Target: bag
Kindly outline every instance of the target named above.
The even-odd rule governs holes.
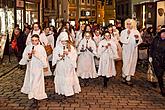
[[[44,47],[46,51],[47,55],[47,56],[51,55],[53,51],[52,47],[50,46],[52,45],[48,45],[44,46]]]
[[[17,41],[18,40],[14,39],[11,44],[12,49],[18,51],[17,42]]]
[[[154,73],[153,68],[151,62],[148,67],[147,76],[147,80],[150,82],[157,82],[157,79],[155,74]]]

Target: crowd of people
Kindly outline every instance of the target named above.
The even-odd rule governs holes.
[[[162,29],[155,35],[152,34],[152,29],[150,26],[145,32],[144,30],[140,31],[137,30],[137,22],[133,19],[127,19],[125,22],[125,29],[119,31],[115,25],[109,25],[106,29],[96,24],[82,24],[79,30],[75,30],[75,27],[71,26],[69,22],[61,23],[59,28],[55,29],[55,27],[45,27],[43,31],[38,23],[33,23],[32,28],[28,25],[25,25],[23,32],[17,26],[14,30],[13,36],[11,41],[12,47],[18,59],[19,65],[27,65],[25,77],[23,86],[21,92],[28,94],[28,98],[31,99],[33,98],[39,100],[47,98],[46,92],[45,91],[44,76],[49,76],[53,75],[54,77],[55,92],[60,95],[71,96],[77,93],[81,92],[81,87],[88,86],[89,84],[89,80],[99,77],[103,77],[103,87],[108,87],[107,83],[110,78],[116,76],[116,61],[122,61],[123,65],[121,69],[122,70],[121,77],[123,83],[129,86],[134,86],[131,80],[135,73],[138,57],[138,47],[143,44],[148,45],[148,58],[150,62],[152,62],[154,68],[154,72],[158,80],[159,85],[162,95],[165,96],[165,91],[163,83],[163,76],[165,69],[165,30],[162,25]],[[50,46],[53,51],[49,55],[47,52],[46,46]],[[53,66],[54,70],[52,71]]]

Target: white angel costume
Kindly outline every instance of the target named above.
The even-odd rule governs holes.
[[[33,57],[30,60],[27,54],[32,52],[32,45],[27,45],[25,49],[23,55],[23,57],[19,63],[21,65],[27,65],[23,87],[21,88],[21,92],[28,94],[28,98],[30,99],[34,98],[38,100],[44,99],[48,97],[47,96],[45,92],[44,74],[43,68],[44,68],[48,67],[47,56],[46,52],[43,46],[41,45],[34,46],[35,54],[31,56]]]
[[[56,65],[55,71],[54,72],[55,76],[54,80],[55,86],[55,92],[59,94],[65,95],[66,96],[70,96],[75,94],[81,92],[81,90],[79,82],[78,77],[75,71],[76,66],[77,54],[76,49],[71,45],[70,44],[71,48],[69,52],[67,56],[66,54],[64,58],[63,58],[58,55],[63,55],[64,48],[66,52],[67,49],[68,48],[61,43],[60,42],[64,40],[68,40],[68,34],[65,32],[61,32],[59,36],[59,45],[57,45],[53,51],[53,56],[52,65]]]
[[[97,76],[95,65],[94,58],[95,55],[96,57],[96,46],[95,42],[90,38],[88,41],[86,38],[83,38],[80,43],[78,47],[78,55],[79,53],[78,59],[78,63],[77,72],[78,76],[82,78],[83,79],[92,78],[96,78]],[[92,52],[88,49],[86,48],[91,48],[92,50]],[[81,50],[86,50],[83,52],[81,52]]]
[[[109,78],[109,77],[116,76],[116,72],[114,59],[117,59],[118,58],[117,47],[116,42],[113,40],[112,39],[108,40],[105,39],[103,40],[99,43],[98,52],[98,56],[100,57],[100,61],[99,65],[98,74],[100,76],[105,76]],[[112,45],[107,48],[106,49],[106,45],[108,45],[108,44]]]
[[[142,39],[138,30],[134,29],[132,29],[129,31],[131,31],[129,35],[128,36],[127,30],[128,32],[128,29],[126,29],[122,31],[121,34],[120,40],[123,45],[122,48],[122,57],[123,61],[122,74],[123,77],[127,77],[126,80],[129,81],[131,80],[131,76],[134,76],[137,62],[138,56],[138,46],[141,42],[142,44]],[[136,42],[135,35],[136,35],[138,35],[139,36],[137,44]]]

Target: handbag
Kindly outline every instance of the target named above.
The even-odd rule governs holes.
[[[44,46],[44,47],[46,51],[47,55],[47,56],[51,55],[53,51],[52,47],[50,46],[52,45],[48,45]]]
[[[147,80],[150,82],[157,82],[157,79],[153,69],[153,67],[151,63],[149,63],[147,74]]]
[[[17,42],[17,41],[18,40],[14,39],[11,44],[11,48],[14,50],[18,51]]]

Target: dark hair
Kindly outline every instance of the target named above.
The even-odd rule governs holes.
[[[106,32],[107,33],[111,34],[110,33],[109,31],[105,31],[103,35],[104,35],[104,39],[105,37]],[[111,39],[111,36],[110,37]]]
[[[37,22],[35,22],[34,24],[33,22],[32,29],[34,29],[34,25],[37,24],[40,30],[41,28],[41,27],[39,23]]]
[[[34,35],[33,34],[31,38],[33,38],[34,37],[39,39],[39,35],[35,34]]]
[[[150,33],[151,29],[154,29],[152,27],[148,27],[146,31],[148,31],[146,32],[150,34],[151,32]]]
[[[165,28],[165,25],[162,25],[161,28]]]

